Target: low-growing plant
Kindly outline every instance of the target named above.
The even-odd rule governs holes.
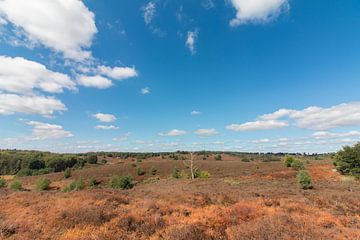
[[[0,177],[0,188],[2,188],[6,187],[6,180],[5,179]]]
[[[216,162],[217,161],[221,161],[222,160],[222,156],[220,154],[216,154],[215,157]]]
[[[68,168],[64,171],[64,178],[66,179],[71,177],[71,170],[72,169]]]
[[[284,165],[287,167],[291,167],[293,162],[294,162],[295,158],[292,156],[286,156],[284,160]]]
[[[178,179],[181,177],[180,174],[180,173],[179,169],[175,167],[172,171],[172,176],[173,178]]]
[[[64,192],[75,191],[79,191],[84,189],[85,188],[85,184],[82,178],[78,178],[80,179],[77,179],[70,183],[69,185],[64,188]]]
[[[297,175],[298,183],[300,184],[301,188],[306,190],[307,189],[312,189],[313,187],[310,174],[309,173],[307,170],[300,170]]]
[[[38,191],[42,191],[49,190],[50,186],[50,180],[46,178],[40,178],[36,181],[35,185],[35,189]]]
[[[137,164],[136,163],[132,163],[131,166],[133,167],[137,167]]]
[[[145,171],[140,167],[138,167],[137,170],[137,175],[140,176],[145,175]]]
[[[20,169],[16,174],[16,176],[21,177],[27,176],[31,176],[33,175],[33,171],[32,170],[27,168],[22,168],[24,169]]]
[[[89,182],[89,186],[92,188],[94,188],[98,186],[99,184],[99,183],[96,179],[95,177],[91,177],[91,178]]]
[[[131,176],[129,175],[127,176],[114,176],[110,178],[109,185],[111,188],[120,189],[129,189],[133,188],[133,180]]]
[[[300,170],[304,170],[305,168],[304,164],[301,160],[297,159],[294,159],[294,160],[291,165],[292,168],[298,171]]]
[[[248,158],[244,158],[240,160],[243,162],[250,162],[250,159]]]
[[[197,178],[205,179],[210,177],[210,173],[208,171],[200,170],[196,169],[194,173],[194,177]]]
[[[157,171],[157,169],[153,166],[152,166],[149,171],[150,174],[152,175],[156,175]]]
[[[22,187],[22,183],[20,181],[16,180],[11,182],[9,188],[10,186],[10,189],[19,191],[23,189]]]

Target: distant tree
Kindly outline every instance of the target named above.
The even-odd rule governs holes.
[[[184,163],[185,166],[189,168],[190,172],[190,175],[191,179],[195,179],[195,171],[194,160],[194,156],[193,152],[189,152],[190,157],[188,158],[190,159],[185,159],[183,163]]]
[[[98,157],[95,155],[91,155],[87,156],[85,160],[86,160],[87,163],[92,164],[96,164],[98,160]]]

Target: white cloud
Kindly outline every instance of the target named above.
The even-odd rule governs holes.
[[[67,109],[64,104],[60,101],[52,97],[34,96],[21,96],[14,94],[4,94],[0,93],[0,114],[6,115],[10,115],[16,113],[34,114],[38,114],[49,117],[55,112],[67,111]]]
[[[122,135],[123,136],[113,138],[113,141],[124,141],[128,140],[128,138],[132,135],[130,134],[132,133],[128,132]]]
[[[316,139],[327,139],[332,138],[347,137],[360,136],[360,132],[358,131],[351,131],[343,133],[337,133],[326,131],[319,131],[312,134],[312,136]]]
[[[101,89],[105,89],[108,88],[112,86],[112,81],[104,77],[98,75],[94,76],[89,76],[81,75],[77,77],[77,80],[78,84],[79,84],[86,87],[92,87]]]
[[[195,131],[195,134],[202,137],[207,137],[211,136],[216,135],[219,133],[215,130],[217,129],[211,128],[213,129],[199,129]]]
[[[214,4],[213,0],[203,0],[201,5],[203,5],[201,6],[207,10],[211,9],[215,7],[215,2]]]
[[[112,67],[105,66],[101,65],[103,66],[99,66],[98,69],[99,74],[104,75],[110,78],[117,80],[123,80],[128,78],[135,77],[138,75],[137,71],[132,67],[116,67],[110,68]]]
[[[288,123],[286,122],[271,120],[266,120],[268,121],[260,121],[248,122],[241,124],[233,124],[226,126],[226,129],[234,131],[248,131],[265,130],[281,128],[289,126],[288,125]]]
[[[236,17],[230,21],[230,26],[237,26],[241,24],[245,24],[251,22],[266,22],[276,17],[281,13],[289,9],[289,5],[288,0],[231,0],[232,5],[236,10]]]
[[[143,17],[146,25],[147,23],[147,25],[151,24],[152,21],[155,16],[156,12],[156,7],[155,3],[150,1],[149,3],[142,8],[143,12]]]
[[[202,114],[202,112],[194,110],[190,113],[190,114],[194,116],[194,115],[198,115]]]
[[[33,127],[31,137],[27,138],[30,140],[44,140],[57,139],[69,137],[71,137],[74,135],[70,132],[64,130],[62,126],[53,124],[45,123],[34,121],[27,121],[26,124]]]
[[[71,80],[69,76],[61,73],[55,72],[49,70],[42,64],[19,57],[11,58],[13,57],[0,56],[0,89],[5,91],[15,93],[19,93],[29,95],[33,94],[33,90],[36,89],[51,93],[61,93],[65,89],[75,90],[76,88],[75,83]]]
[[[115,116],[111,114],[97,113],[92,116],[94,117],[99,120],[99,121],[108,123],[116,121],[116,117]]]
[[[186,45],[189,49],[192,55],[196,54],[196,50],[195,46],[198,35],[198,32],[196,31],[188,31],[187,36]]]
[[[286,138],[279,138],[278,141],[281,142],[286,142],[290,139]]]
[[[96,128],[94,129],[105,130],[115,130],[120,128],[113,125],[98,125],[94,127]]]
[[[91,52],[87,50],[91,45],[93,37],[97,32],[93,13],[84,5],[83,1],[71,0],[33,0],[29,1],[17,0],[4,0],[0,2],[0,15],[15,26],[15,31],[23,31],[26,36],[28,41],[33,42],[39,42],[45,46],[59,52],[63,53],[66,58],[81,60],[91,57]]]
[[[170,132],[163,133],[159,133],[160,136],[181,136],[186,134],[187,132],[183,130],[174,129],[172,130],[168,131]]]
[[[273,113],[264,115],[259,118],[264,119],[270,119],[274,120],[286,117],[294,121],[296,126],[302,128],[317,130],[326,130],[335,128],[339,127],[358,126],[360,125],[360,102],[354,102],[350,103],[345,103],[326,108],[314,106],[309,107],[302,110],[281,109]]]
[[[150,88],[148,87],[143,88],[141,90],[141,94],[146,95],[146,94],[150,94],[151,92]]]
[[[271,141],[269,139],[265,138],[264,139],[254,140],[251,142],[257,144],[265,143],[269,143]]]

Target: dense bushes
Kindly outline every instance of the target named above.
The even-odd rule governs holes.
[[[360,143],[358,143],[352,147],[348,146],[343,147],[343,149],[338,152],[335,157],[334,164],[339,172],[346,175],[352,175],[358,178],[360,178]]]
[[[111,177],[109,182],[109,186],[116,189],[131,189],[133,186],[133,180],[131,176],[114,176],[112,177]]]

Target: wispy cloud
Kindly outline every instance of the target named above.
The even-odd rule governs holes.
[[[144,87],[146,88],[142,88],[140,92],[142,93],[140,94],[147,95],[145,94],[150,94],[151,93],[151,89],[148,87]]]
[[[188,31],[187,35],[186,44],[186,45],[190,51],[192,55],[196,54],[196,43],[198,36],[198,31],[196,30],[194,31]]]

